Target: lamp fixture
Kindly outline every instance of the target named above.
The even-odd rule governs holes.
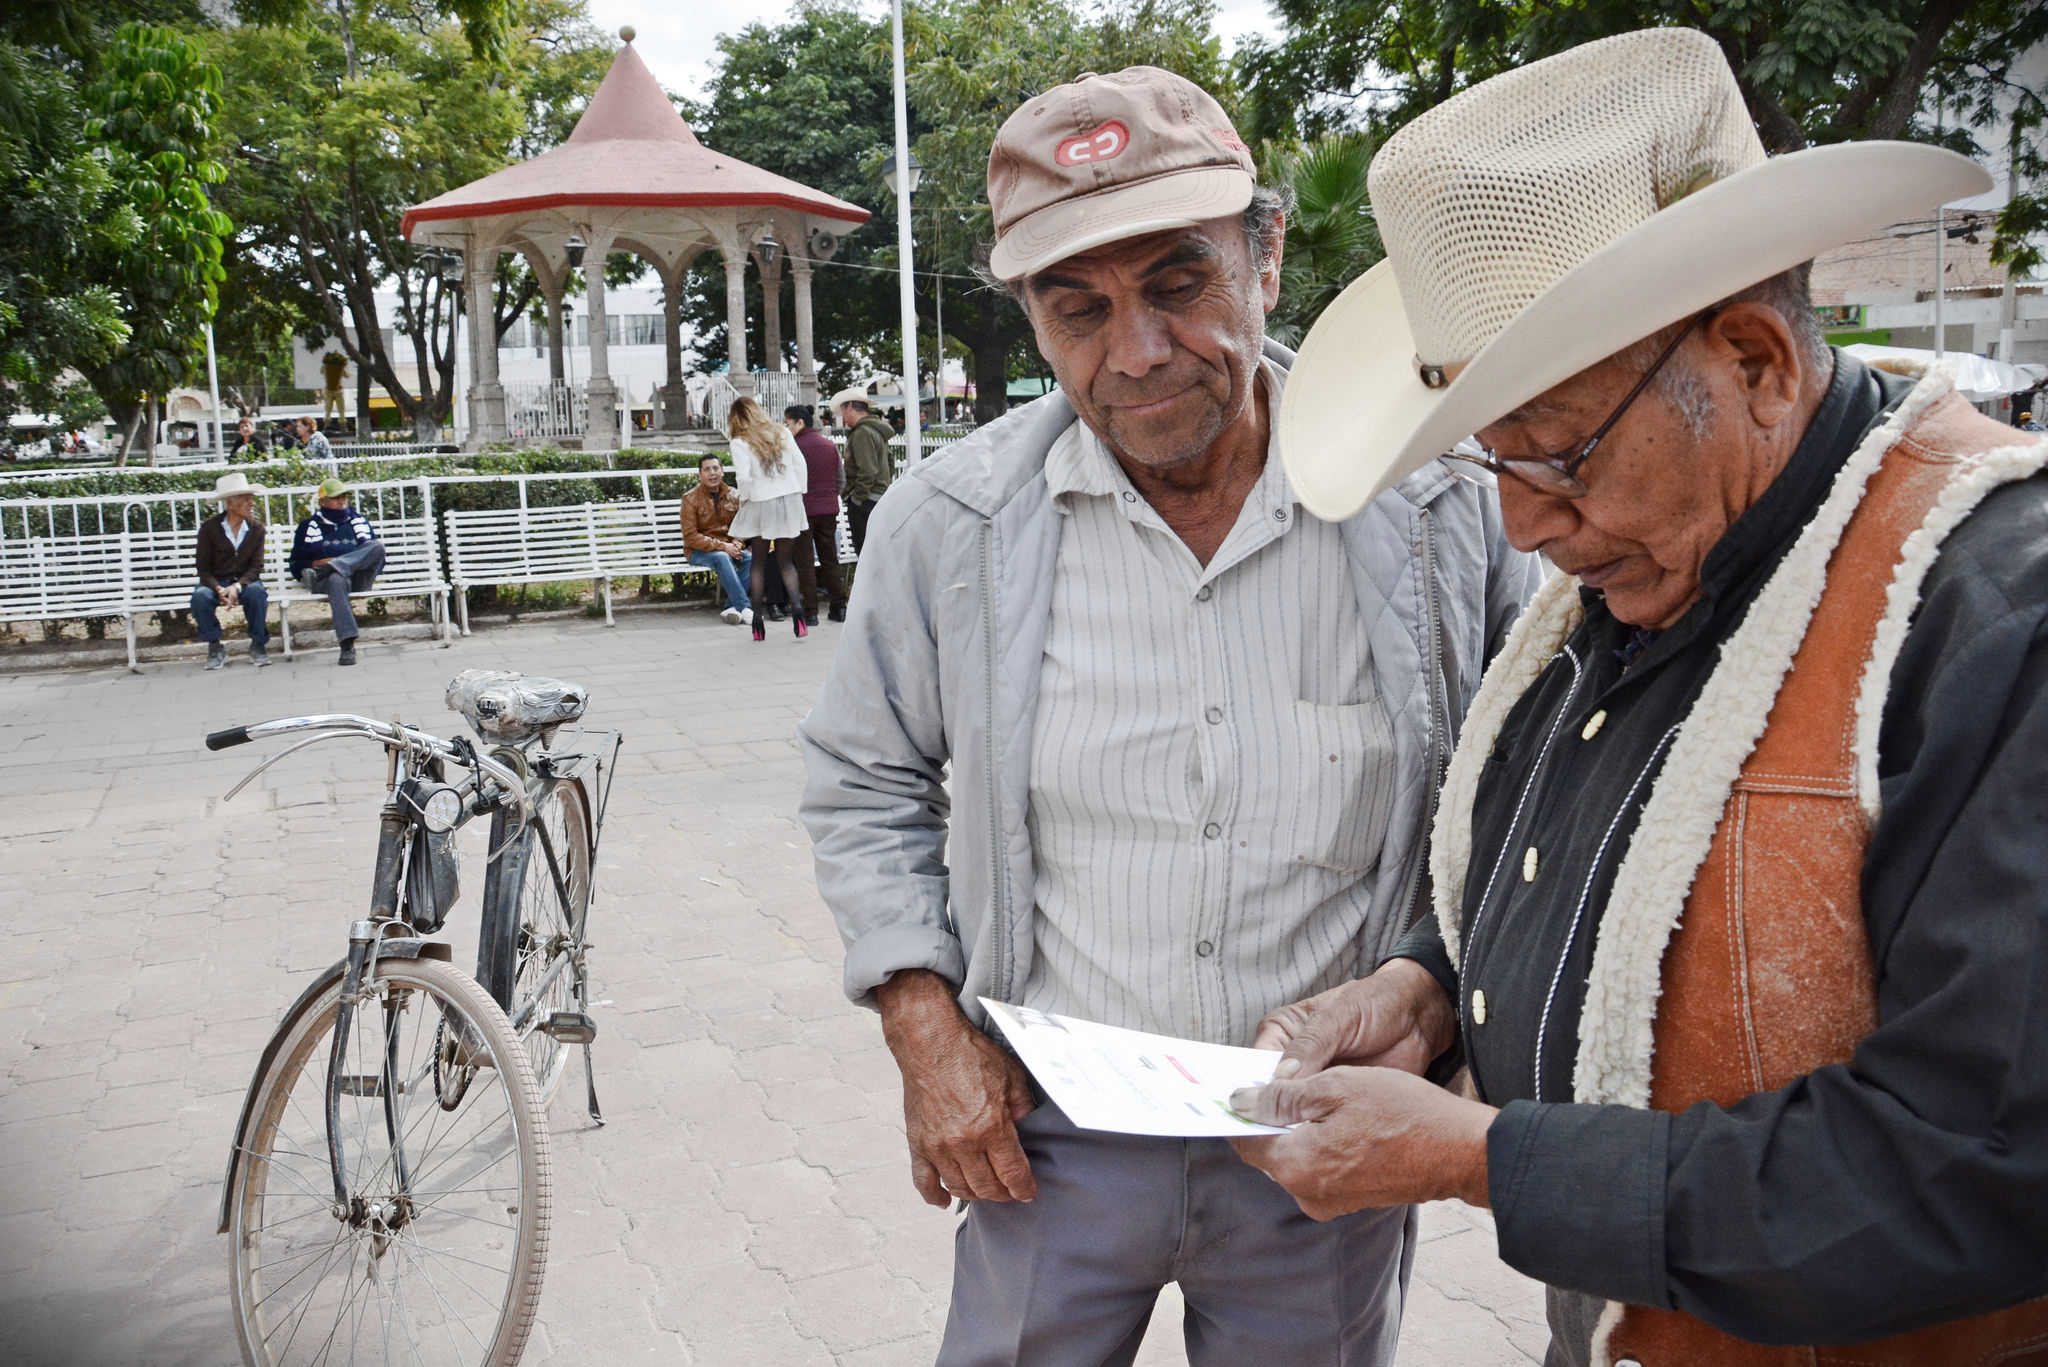
[[[898,171],[896,158],[892,153],[882,164],[882,177],[893,195],[898,192]],[[913,152],[908,157],[908,173],[907,180],[909,192],[915,193],[921,179],[922,165]]]
[[[782,253],[782,244],[774,237],[772,230],[759,239],[755,245],[762,267],[767,270],[773,270]]]
[[[572,234],[565,243],[565,254],[568,266],[572,269],[578,268],[582,265],[587,245],[579,235]]]

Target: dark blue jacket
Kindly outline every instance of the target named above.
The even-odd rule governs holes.
[[[299,524],[288,564],[289,574],[296,579],[315,561],[344,555],[378,538],[374,528],[354,506],[350,505],[336,512],[316,506],[312,514]]]

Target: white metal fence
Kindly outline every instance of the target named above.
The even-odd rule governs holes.
[[[586,434],[587,396],[583,386],[573,386],[563,381],[511,382],[504,384],[508,429],[513,440],[580,438]]]

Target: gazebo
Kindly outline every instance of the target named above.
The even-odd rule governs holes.
[[[565,144],[411,208],[403,218],[403,233],[413,243],[456,250],[464,258],[471,343],[470,428],[473,443],[508,439],[507,411],[492,328],[494,277],[500,252],[518,252],[536,275],[546,304],[551,372],[557,387],[563,379],[563,297],[570,270],[584,260],[590,345],[585,449],[611,449],[616,441],[617,391],[608,372],[603,261],[614,250],[633,251],[656,267],[663,284],[667,374],[661,393],[659,427],[681,430],[685,408],[679,332],[680,295],[685,271],[706,249],[720,252],[726,273],[730,380],[737,392],[752,393],[745,311],[745,269],[750,256],[759,270],[765,299],[765,369],[783,371],[779,305],[783,264],[794,277],[800,401],[816,403],[818,391],[813,352],[811,277],[815,263],[830,258],[839,236],[871,217],[862,208],[712,150],[699,142],[633,48],[631,28],[620,31],[624,46]]]

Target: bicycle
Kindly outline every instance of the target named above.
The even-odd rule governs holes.
[[[550,1158],[546,1108],[558,1089],[571,1044],[583,1046],[590,1119],[602,1126],[591,1063],[586,934],[596,852],[621,738],[617,731],[560,730],[581,718],[588,698],[578,686],[524,676],[467,670],[450,684],[448,698],[488,748],[346,713],[298,717],[227,729],[205,738],[212,750],[285,735],[296,738],[240,780],[228,798],[284,757],[324,740],[356,737],[381,743],[389,761],[368,917],[351,922],[346,956],[319,975],[286,1012],[259,1059],[230,1153],[218,1229],[231,1236],[231,1302],[248,1367],[285,1367],[300,1362],[427,1362],[506,1367],[518,1361],[534,1320],[546,1257]],[[476,977],[454,968],[452,946],[435,940],[460,892],[454,832],[487,813],[491,823]]]

